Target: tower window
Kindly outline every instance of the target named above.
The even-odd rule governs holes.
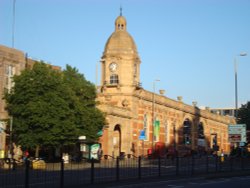
[[[116,74],[114,74],[110,76],[110,84],[118,84],[119,82],[118,75]]]

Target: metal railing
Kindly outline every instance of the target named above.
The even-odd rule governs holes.
[[[123,180],[136,179],[141,179],[151,177],[159,177],[164,176],[165,178],[179,176],[192,176],[197,175],[241,171],[250,170],[250,158],[240,157],[229,157],[207,156],[198,156],[182,157],[168,158],[168,156],[156,158],[149,158],[145,156],[136,157],[138,156],[128,155],[122,158],[118,157],[116,158],[106,155],[99,161],[93,159],[88,161],[63,163],[64,161],[57,163],[47,163],[44,165],[34,167],[33,161],[26,160],[24,164],[15,165],[15,168],[11,168],[11,165],[0,168],[0,187],[3,188],[22,187],[26,188],[53,187],[70,187],[74,186],[96,184],[106,182],[118,182]]]

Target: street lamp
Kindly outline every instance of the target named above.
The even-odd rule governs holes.
[[[153,86],[153,93],[152,108],[152,150],[154,147],[154,130],[155,116],[155,86],[156,82],[158,82],[161,80],[157,79],[155,81],[154,79]]]
[[[238,114],[238,93],[237,78],[237,63],[236,56],[234,60],[235,75],[235,116],[237,120]],[[240,56],[247,56],[247,53],[245,52],[243,52],[238,55]]]

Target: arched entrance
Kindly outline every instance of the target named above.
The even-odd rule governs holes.
[[[190,120],[189,119],[185,119],[185,120],[183,124],[183,144],[187,146],[187,145],[191,145],[192,137],[192,131],[191,133],[192,129],[192,124]]]
[[[201,152],[199,153],[205,152],[207,145],[206,147],[206,143],[204,131],[204,126],[202,122],[199,122],[198,127],[198,131],[197,129],[198,134],[197,143],[198,148],[198,152]]]
[[[121,152],[121,128],[119,124],[117,124],[117,126],[116,124],[114,128],[113,139],[113,150],[114,148],[113,152],[113,155],[116,156],[120,156]]]

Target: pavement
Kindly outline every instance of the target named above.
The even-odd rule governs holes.
[[[122,180],[114,182],[106,182],[96,183],[92,185],[91,184],[87,185],[80,185],[72,187],[71,185],[71,188],[84,188],[88,187],[89,188],[118,188],[129,187],[133,187],[136,185],[146,183],[164,181],[172,182],[189,180],[190,181],[204,180],[211,179],[227,178],[234,177],[238,177],[249,176],[250,174],[250,170],[245,170],[245,171],[225,172],[221,172],[198,175],[188,176],[171,176],[151,177],[139,179],[130,179]]]

